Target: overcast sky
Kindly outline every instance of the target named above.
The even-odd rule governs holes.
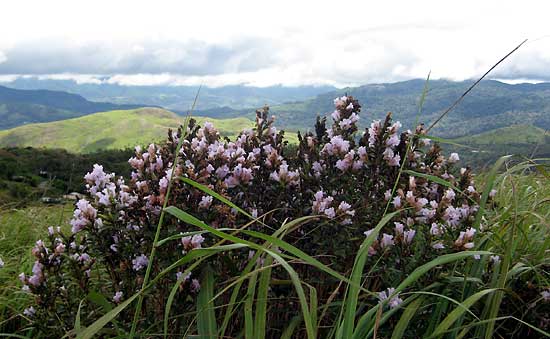
[[[24,75],[92,82],[104,81],[122,84],[202,84],[212,86],[241,83],[255,86],[321,84],[341,86],[424,78],[431,69],[432,77],[459,80],[478,77],[494,63],[525,38],[531,40],[493,73],[491,77],[511,81],[550,81],[550,1],[367,1],[234,1],[114,1],[47,1],[1,0],[0,6],[0,78],[5,80]]]

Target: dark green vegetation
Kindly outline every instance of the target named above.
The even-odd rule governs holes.
[[[103,151],[90,154],[71,154],[64,150],[56,149],[10,148],[8,149],[0,149],[0,209],[9,206],[27,204],[45,196],[52,197],[58,197],[71,192],[84,192],[84,184],[83,173],[87,173],[95,163],[107,163],[109,169],[118,173],[128,173],[130,168],[127,161],[134,150],[119,150]]]
[[[64,92],[45,90],[19,90],[6,87],[0,85],[0,130],[25,124],[61,120],[77,117],[96,112],[119,109],[129,109],[142,107],[145,105],[120,105],[108,103],[88,101],[81,96]]]
[[[199,86],[127,86],[107,83],[99,84],[78,84],[71,80],[39,80],[35,78],[21,78],[5,84],[7,86],[20,89],[47,89],[79,94],[89,100],[122,104],[137,104],[153,106],[161,106],[174,111],[184,111],[191,107]],[[260,107],[264,105],[273,105],[288,102],[306,100],[319,94],[335,90],[333,86],[304,86],[294,87],[280,86],[258,87],[239,85],[233,85],[214,88],[202,87],[200,98],[197,109],[207,109],[220,107],[243,108]]]

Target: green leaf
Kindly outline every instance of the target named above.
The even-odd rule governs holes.
[[[82,305],[84,301],[82,299],[79,304],[79,305],[76,316],[75,321],[74,327],[75,331],[77,334],[81,332],[81,311]]]
[[[142,294],[144,290],[142,290],[123,302],[106,314],[97,320],[92,324],[81,331],[82,332],[77,333],[77,339],[91,339],[106,325],[118,316],[119,313],[123,310]]]
[[[477,213],[473,224],[475,229],[479,230],[481,219],[485,211],[486,205],[488,200],[489,194],[493,187],[495,182],[498,171],[505,161],[511,157],[511,155],[507,155],[502,157],[497,160],[495,164],[491,169],[485,181],[486,185],[485,185],[483,193],[482,193],[479,205],[480,207]]]
[[[281,339],[290,339],[292,338],[295,331],[298,326],[302,321],[302,317],[300,315],[293,317],[290,321],[289,325],[286,327],[281,336]]]
[[[475,303],[484,296],[499,289],[487,289],[476,293],[469,297],[463,302],[458,305],[436,328],[433,333],[430,337],[435,337],[442,334],[456,321]]]
[[[236,243],[246,245],[257,250],[262,251],[271,256],[286,270],[290,277],[297,294],[306,327],[306,330],[308,338],[316,338],[316,332],[311,320],[308,304],[302,285],[302,283],[295,270],[277,253],[252,242],[244,240],[232,235],[220,231],[206,224],[195,217],[176,207],[170,206],[164,210],[183,221],[208,231],[218,236],[223,239]]]
[[[170,241],[180,239],[189,236],[191,236],[199,234],[206,234],[209,232],[205,231],[195,231],[191,232],[187,232],[170,236],[162,240],[161,240],[157,243],[157,247],[159,247]],[[233,231],[238,229],[228,228],[221,228],[218,230],[229,231]]]
[[[344,312],[343,325],[342,334],[342,338],[351,338],[353,333],[355,322],[355,317],[357,309],[357,305],[363,272],[368,256],[368,249],[377,238],[379,233],[383,226],[387,224],[393,217],[399,213],[398,211],[386,215],[383,217],[371,233],[363,242],[356,256],[350,279],[353,284],[349,286],[345,299],[347,301],[343,304]]]
[[[406,307],[400,319],[396,325],[393,331],[391,339],[398,339],[403,338],[406,329],[410,321],[414,316],[421,305],[423,301],[423,298],[417,298]]]
[[[87,299],[96,304],[102,307],[105,312],[108,312],[112,310],[112,305],[107,299],[104,295],[96,291],[92,291],[87,295]]]
[[[261,339],[265,338],[266,327],[267,309],[268,296],[269,284],[271,280],[271,274],[272,270],[270,266],[273,261],[272,257],[267,257],[262,265],[270,267],[260,273],[259,283],[258,287],[256,303],[255,324],[254,323],[255,331],[255,338]]]
[[[197,300],[197,321],[198,333],[201,338],[217,338],[217,328],[215,311],[215,307],[212,299],[214,291],[214,275],[212,269],[208,266],[207,266],[201,278],[201,285]]]
[[[465,251],[443,255],[417,268],[404,280],[396,287],[394,292],[388,299],[400,292],[417,281],[426,273],[433,268],[442,265],[476,255],[489,255],[493,252],[483,251]],[[364,315],[360,319],[354,334],[354,338],[360,333],[364,333],[368,327],[369,319],[371,319],[373,310],[378,308],[381,304],[379,304],[372,308]],[[373,329],[369,329],[369,336]]]
[[[182,181],[208,194],[227,205],[233,208],[238,211],[242,214],[252,219],[256,219],[254,217],[236,205],[226,198],[207,187],[192,180],[188,178],[184,177],[178,177],[177,179]]]
[[[253,273],[250,277],[246,295],[245,298],[244,312],[245,328],[245,338],[250,339],[254,339],[254,324],[253,309],[256,287],[258,273]]]

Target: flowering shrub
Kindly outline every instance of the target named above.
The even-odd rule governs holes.
[[[456,152],[445,158],[438,144],[431,145],[421,125],[413,131],[401,131],[401,123],[392,121],[391,113],[382,121],[374,121],[364,133],[357,133],[361,104],[351,96],[336,98],[330,129],[325,118],[318,118],[313,132],[298,135],[299,145],[287,145],[283,131],[277,130],[267,107],[257,112],[255,129],[244,130],[234,141],[223,139],[213,125],[207,122],[202,128],[191,119],[187,130],[169,131],[168,140],[162,145],[151,144],[145,150],[138,146],[129,162],[133,169],[128,182],[97,165],[85,176],[88,197],[78,202],[71,222],[72,234],[64,235],[58,230],[51,232],[48,242],[39,241],[33,252],[37,259],[31,276],[21,275],[25,289],[36,295],[38,303],[24,313],[43,329],[71,329],[81,299],[84,325],[90,323],[100,315],[101,303],[88,297],[91,291],[115,306],[140,290],[148,264],[154,276],[187,253],[213,244],[217,239],[205,233],[183,234],[180,239],[163,243],[152,263],[148,259],[163,206],[176,206],[215,227],[238,228],[250,220],[227,205],[195,188],[172,178],[186,177],[217,192],[258,219],[251,228],[270,234],[286,220],[306,215],[319,215],[316,221],[302,225],[284,239],[339,272],[349,273],[360,245],[386,212],[398,211],[398,215],[384,227],[368,251],[372,269],[369,289],[377,293],[370,297],[373,304],[389,298],[389,307],[397,307],[406,297],[393,295],[395,286],[417,267],[443,254],[472,249],[478,236],[473,224],[480,197],[469,169],[456,167],[459,158]],[[202,265],[189,274],[181,279],[185,266],[159,279],[147,295],[143,310],[142,328],[158,327],[170,289],[181,282],[173,307],[179,315],[194,311],[194,299],[200,287]],[[248,250],[219,254],[209,262],[222,282],[235,277],[250,259]],[[296,265],[301,279],[318,288],[320,299],[326,300],[338,285],[338,281],[306,265]],[[270,326],[281,327],[297,312],[296,304],[273,302],[270,313]],[[161,239],[198,229],[168,216],[161,227]],[[120,326],[128,328],[134,308],[128,308],[117,319]],[[189,318],[178,317],[171,326],[175,331],[185,331]],[[270,293],[293,298],[293,289],[274,286]],[[285,272],[275,268],[274,275],[284,280]],[[180,152],[175,155],[180,138],[184,138]],[[424,279],[435,281],[438,276],[430,275]],[[232,324],[237,332],[239,322],[237,318]]]

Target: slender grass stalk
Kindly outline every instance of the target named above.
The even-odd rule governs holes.
[[[447,109],[431,124],[427,130],[428,132],[437,124],[453,109],[462,101],[473,88],[487,76],[490,72],[511,55],[518,50],[521,46],[527,42],[527,39],[522,42],[506,55],[502,58],[487,71],[475,82]]]
[[[164,222],[165,210],[167,206],[171,191],[175,170],[177,166],[177,159],[184,140],[187,133],[187,128],[190,117],[196,106],[202,85],[200,86],[194,99],[192,106],[187,115],[183,125],[182,134],[179,139],[174,155],[174,160],[172,165],[172,169],[166,194],[164,199],[163,208],[161,212],[157,226],[155,235],[152,246],[146,271],[142,285],[142,291],[143,291],[149,280],[154,261],[157,246],[160,236],[160,232]],[[129,337],[131,339],[134,337],[136,328],[138,323],[144,298],[144,294],[140,294],[136,307]]]

